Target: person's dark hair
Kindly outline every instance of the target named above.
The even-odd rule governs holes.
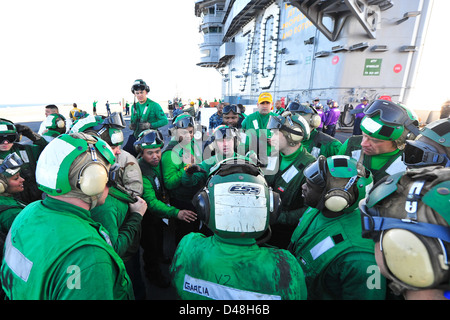
[[[44,108],[49,109],[56,110],[57,114],[59,111],[57,106],[52,104],[53,105],[48,105]]]

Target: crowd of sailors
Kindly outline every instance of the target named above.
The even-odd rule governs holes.
[[[170,107],[171,123],[160,105],[148,97],[149,86],[140,78],[131,85],[135,101],[129,110],[131,135],[124,137],[125,122],[121,112],[109,112],[105,116],[72,110],[68,118],[60,114],[56,105],[45,106],[45,119],[37,132],[22,124],[0,118],[0,233],[3,244],[1,272],[2,295],[6,299],[145,299],[145,280],[161,288],[173,287],[179,299],[261,299],[288,300],[356,299],[371,300],[400,299],[450,299],[449,255],[450,243],[450,121],[443,108],[440,119],[419,127],[417,115],[405,106],[386,99],[362,100],[355,110],[353,135],[341,142],[335,136],[340,114],[338,102],[330,99],[324,108],[317,97],[312,103],[274,101],[270,92],[261,92],[256,111],[246,115],[244,105],[219,102],[207,128],[199,124],[201,113],[194,103],[182,108]],[[168,234],[174,242],[174,251],[167,253]],[[162,271],[162,264],[170,264],[168,278]],[[166,137],[160,129],[168,125],[170,134]],[[22,136],[31,142],[23,143]]]

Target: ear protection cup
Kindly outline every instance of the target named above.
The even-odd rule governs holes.
[[[205,222],[203,223],[207,224],[209,223],[210,213],[210,207],[209,194],[208,190],[205,188],[197,192],[197,193],[193,198],[192,203],[196,209],[197,217],[198,215],[199,220]]]
[[[56,121],[56,123],[57,127],[61,129],[62,127],[63,129],[65,125],[65,121],[60,118]]]
[[[300,128],[294,127],[292,128],[290,128],[294,131],[299,132],[299,135],[294,134],[290,133],[289,132],[289,137],[292,141],[297,142],[301,142],[303,139],[304,138],[302,134],[303,134],[303,132]]]
[[[7,184],[3,181],[0,179],[0,194],[1,194],[5,192],[7,188]]]
[[[319,127],[322,121],[320,116],[318,114],[314,114],[314,116],[313,114],[309,122],[309,123],[311,127],[315,128]]]
[[[108,181],[108,172],[104,165],[100,163],[96,162],[91,162],[84,167],[80,172],[78,182],[79,189],[85,194],[89,196],[93,196],[98,195],[102,193]]]
[[[333,189],[328,192],[325,196],[324,200],[325,200],[324,204],[327,209],[334,212],[339,212],[343,210],[348,207],[352,202],[353,204],[353,196],[348,192],[342,189]]]
[[[407,286],[420,289],[434,287],[438,284],[448,281],[449,275],[449,268],[446,261],[447,253],[445,248],[441,240],[434,238],[425,237],[403,229],[390,229],[382,233],[380,241],[380,249],[382,253],[382,257],[390,275],[396,280]]]

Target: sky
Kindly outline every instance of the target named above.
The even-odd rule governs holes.
[[[146,0],[31,0],[13,1],[1,0],[0,5],[0,104],[40,104],[77,103],[82,107],[97,99],[102,106],[108,100],[113,103],[123,100],[133,101],[131,86],[135,79],[142,79],[150,85],[149,98],[161,103],[179,96],[185,101],[201,98],[210,101],[221,96],[221,75],[213,68],[203,68],[196,65],[200,60],[200,51],[198,45],[203,41],[199,29],[200,18],[196,17],[194,11],[195,0],[176,0],[168,1]],[[439,107],[445,97],[450,98],[449,81],[435,79],[436,70],[450,69],[446,56],[450,49],[450,42],[444,37],[449,9],[450,0],[435,0],[436,12],[442,14],[431,22],[429,36],[437,37],[438,48],[430,48],[424,51],[424,59],[429,66],[423,69],[428,72],[419,76],[416,82],[429,93],[428,99],[437,99],[433,104]],[[442,58],[434,58],[437,52]]]
[[[199,44],[203,39],[198,31],[200,19],[194,15],[194,0],[157,1],[153,0],[79,0],[75,1],[59,0],[0,1],[0,104],[11,104],[90,103],[95,100],[117,102],[123,99],[133,101],[131,87],[135,79],[143,79],[150,87],[149,98],[156,101],[172,100],[177,94],[185,100],[201,98],[205,100],[219,99],[221,92],[221,76],[214,68],[203,68],[196,65],[200,60]]]

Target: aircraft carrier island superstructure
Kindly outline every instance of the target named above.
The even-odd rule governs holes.
[[[433,0],[292,0],[197,0],[195,4],[195,15],[201,18],[200,30],[204,41],[199,46],[202,56],[198,66],[215,68],[221,74],[223,99],[227,102],[254,106],[261,91],[270,91],[275,100],[309,102],[318,97],[324,106],[329,98],[338,101],[341,110],[346,111],[357,105],[362,97],[372,100],[385,96],[409,106],[415,82],[420,66],[421,53],[426,37],[427,28],[432,15]],[[342,121],[341,126],[351,125],[351,114],[348,119]]]

